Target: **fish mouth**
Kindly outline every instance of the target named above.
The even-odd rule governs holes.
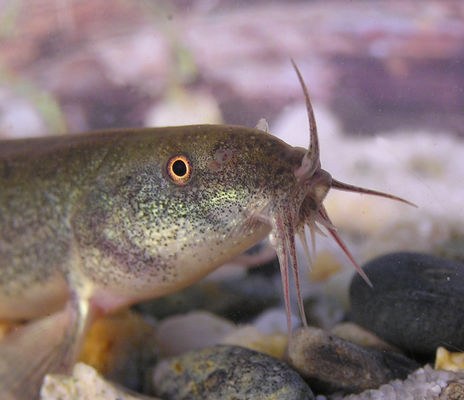
[[[276,252],[279,261],[287,320],[288,330],[290,335],[292,326],[289,281],[290,270],[292,271],[301,321],[303,325],[307,325],[301,290],[295,240],[297,236],[302,243],[308,267],[312,264],[312,254],[315,254],[315,247],[316,233],[331,237],[338,245],[367,284],[372,287],[372,283],[353,257],[345,243],[339,235],[335,226],[332,222],[323,203],[330,189],[373,195],[391,199],[415,206],[408,201],[393,195],[344,183],[333,178],[330,173],[321,168],[319,144],[316,122],[307,87],[298,68],[292,59],[293,66],[297,75],[304,94],[309,122],[310,140],[309,148],[302,156],[301,165],[295,169],[294,173],[296,180],[296,191],[290,194],[288,201],[275,204],[268,218],[271,228],[271,242]],[[308,242],[307,230],[310,236]]]

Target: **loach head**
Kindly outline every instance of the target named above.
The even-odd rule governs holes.
[[[341,183],[321,168],[316,125],[308,93],[298,68],[293,64],[305,94],[310,126],[310,145],[308,150],[292,147],[263,130],[221,125],[201,125],[139,130],[120,135],[106,150],[106,155],[85,195],[79,201],[71,221],[81,262],[82,275],[93,284],[100,306],[110,309],[117,303],[128,303],[173,292],[194,282],[212,270],[245,250],[270,233],[280,263],[289,327],[290,321],[289,270],[293,272],[302,320],[306,323],[301,299],[295,243],[296,235],[303,241],[310,262],[305,232],[307,226],[314,244],[314,236],[322,227],[333,237],[367,281],[367,277],[356,264],[332,224],[323,205],[324,199],[330,188],[378,195],[403,201],[393,196]]]
[[[262,130],[222,125],[197,125],[139,130],[120,134],[108,143],[100,143],[106,154],[93,179],[82,191],[83,195],[76,203],[71,222],[81,266],[79,270],[92,289],[94,300],[102,308],[109,310],[117,305],[171,293],[196,281],[218,266],[238,255],[269,234],[273,224],[271,216],[284,207],[298,209],[305,195],[295,177],[294,171],[300,164],[305,151],[292,147]]]

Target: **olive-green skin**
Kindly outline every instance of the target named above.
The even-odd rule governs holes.
[[[79,297],[83,291],[98,306],[106,311],[147,298],[160,296],[177,290],[197,280],[218,266],[250,247],[271,231],[265,217],[278,199],[288,199],[297,182],[293,172],[300,165],[304,150],[293,148],[275,137],[256,129],[221,125],[197,125],[191,126],[98,132],[90,134],[0,142],[0,319],[25,319],[48,313],[61,306],[70,292]],[[175,183],[167,173],[167,162],[174,155],[185,155],[191,162],[192,176],[185,185]]]

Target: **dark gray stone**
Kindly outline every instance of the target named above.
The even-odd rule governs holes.
[[[394,253],[377,258],[366,264],[364,269],[375,287],[371,288],[358,276],[353,277],[350,289],[351,309],[352,320],[408,353],[429,356],[433,355],[438,346],[444,346],[451,350],[464,349],[464,264],[447,260],[430,255],[415,253]]]
[[[161,319],[171,315],[187,313],[191,311],[205,310],[236,322],[248,320],[257,315],[267,308],[280,303],[281,299],[281,288],[280,277],[266,276],[258,274],[248,274],[243,277],[231,279],[219,282],[203,281],[172,295],[166,296],[144,303],[136,305],[136,309],[146,315]]]
[[[166,400],[192,400],[196,399],[207,400],[247,400],[251,399],[268,400],[305,400],[314,399],[311,390],[300,376],[286,364],[274,358],[261,353],[237,346],[216,346],[197,351],[190,352],[163,362],[157,366],[154,375],[154,384],[158,396]]]
[[[331,393],[340,391],[346,393],[358,393],[368,389],[373,389],[394,379],[404,379],[410,373],[419,367],[417,363],[399,354],[365,348],[345,340],[318,328],[306,327],[295,332],[291,338],[288,350],[288,356],[290,364],[307,379],[311,387],[319,393]]]

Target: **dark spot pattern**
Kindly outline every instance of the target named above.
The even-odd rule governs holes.
[[[120,293],[138,298],[151,297],[179,289],[251,246],[268,232],[267,228],[254,217],[294,197],[296,181],[292,171],[300,164],[302,154],[274,137],[251,129],[223,126],[191,126],[173,128],[110,132],[79,138],[54,139],[55,141],[34,144],[36,150],[18,151],[14,165],[1,158],[0,205],[0,253],[4,262],[0,261],[0,279],[0,294],[6,292],[6,278],[25,288],[46,279],[54,268],[68,277],[75,265],[69,263],[69,251],[72,246],[78,255],[79,269],[86,280],[92,281],[94,286],[116,294]],[[187,185],[177,185],[169,179],[166,168],[169,158],[181,154],[187,154],[192,167],[192,174]],[[4,178],[12,174],[16,177],[13,181]],[[215,161],[221,168],[210,168]]]

